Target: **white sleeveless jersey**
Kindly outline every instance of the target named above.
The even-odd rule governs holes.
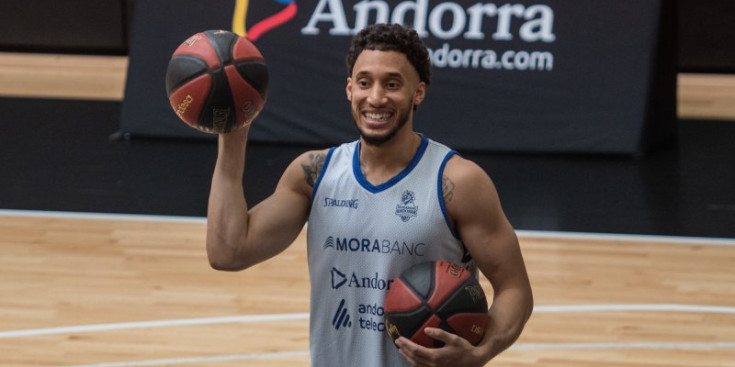
[[[376,186],[369,183],[362,174],[359,164],[359,142],[344,144],[329,151],[314,190],[307,230],[308,258],[311,286],[310,343],[312,366],[324,367],[367,366],[383,367],[408,365],[385,330],[383,305],[385,296],[393,280],[404,270],[415,264],[432,260],[444,260],[464,265],[476,272],[468,254],[451,227],[442,196],[442,172],[447,160],[456,152],[423,136],[412,162],[400,173],[385,183]]]

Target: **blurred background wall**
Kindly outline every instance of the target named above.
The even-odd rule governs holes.
[[[3,0],[0,4],[0,122],[0,146],[4,155],[0,163],[0,208],[205,216],[207,195],[216,150],[211,143],[144,141],[112,143],[107,139],[118,127],[127,69],[133,13],[139,0]],[[678,73],[679,145],[656,154],[634,159],[615,157],[527,156],[467,155],[487,167],[503,194],[509,218],[520,229],[559,230],[734,237],[735,195],[732,189],[735,176],[735,30],[730,23],[735,17],[735,0],[677,0],[676,32]],[[247,193],[252,204],[271,193],[281,171],[302,147],[274,147],[263,145],[249,154],[248,172],[274,172],[256,175]]]
[[[0,10],[3,20],[0,24],[0,51],[11,52],[69,53],[75,54],[127,55],[131,23],[136,0],[3,0],[0,4]],[[735,14],[735,2],[728,0],[675,0],[678,6],[677,27],[679,43],[678,54],[679,71],[703,73],[735,73],[735,35],[732,24]]]

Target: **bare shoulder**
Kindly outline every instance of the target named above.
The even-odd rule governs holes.
[[[322,168],[324,166],[328,150],[311,150],[303,153],[294,159],[287,168],[283,175],[279,184],[280,187],[289,187],[293,190],[300,192],[309,197],[310,197],[313,189],[316,183]]]
[[[444,198],[447,203],[461,198],[468,199],[480,194],[491,194],[496,195],[494,185],[488,174],[478,165],[474,162],[457,155],[455,155],[448,161],[442,174],[442,187]]]
[[[326,157],[328,150],[312,150],[304,153],[296,159],[303,173],[303,177],[307,185],[313,188],[325,163]]]
[[[499,278],[498,269],[507,269],[510,263],[512,268],[519,269],[523,266],[518,245],[518,241],[513,228],[503,210],[497,190],[489,175],[476,163],[460,157],[453,157],[446,165],[443,178],[445,185],[451,189],[444,192],[446,207],[455,228],[469,251],[484,274],[493,282],[497,282]]]
[[[446,207],[453,222],[460,227],[462,223],[472,222],[480,218],[488,219],[501,217],[502,212],[496,187],[488,174],[477,164],[460,156],[454,156],[448,161],[442,174],[442,193]]]

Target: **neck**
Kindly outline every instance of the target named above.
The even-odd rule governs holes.
[[[379,184],[388,180],[397,174],[407,166],[413,158],[421,142],[421,136],[417,133],[407,128],[406,131],[398,134],[392,139],[379,146],[368,145],[361,138],[359,157],[361,169],[364,176],[367,180],[373,184]]]

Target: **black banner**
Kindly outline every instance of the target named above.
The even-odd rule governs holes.
[[[570,1],[566,0],[497,2],[422,0],[238,0],[209,2],[193,1],[145,0],[137,4],[130,49],[130,64],[120,130],[125,134],[174,137],[208,137],[180,122],[169,106],[164,87],[165,70],[172,51],[191,34],[209,29],[228,29],[250,38],[262,52],[270,69],[271,81],[268,101],[249,135],[253,141],[320,144],[333,144],[357,139],[345,92],[347,73],[344,59],[352,35],[369,23],[387,22],[408,24],[418,31],[430,49],[434,76],[424,104],[418,110],[414,124],[416,130],[457,149],[524,152],[589,152],[639,155],[653,144],[673,136],[675,120],[675,86],[676,56],[668,21],[673,16],[662,0]]]

